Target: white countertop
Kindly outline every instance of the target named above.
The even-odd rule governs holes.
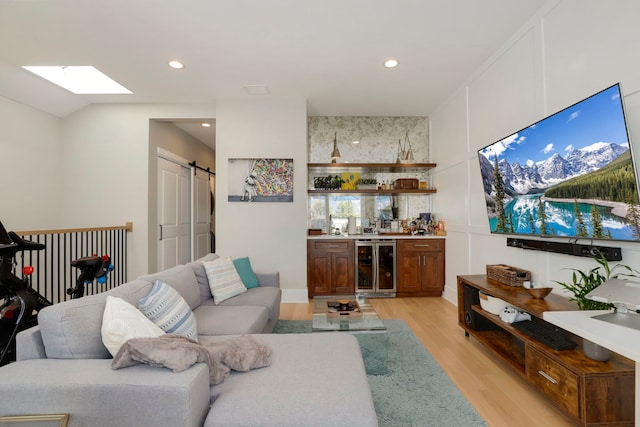
[[[586,310],[584,311],[549,311],[543,313],[543,319],[548,322],[579,336],[585,338],[637,362],[640,362],[640,330],[638,330],[591,318],[593,316],[610,312],[606,310]]]
[[[356,234],[354,235],[310,235],[306,237],[310,240],[313,239],[329,240],[350,239],[358,240],[367,239],[437,239],[443,239],[447,236],[425,235],[415,235],[393,234]]]

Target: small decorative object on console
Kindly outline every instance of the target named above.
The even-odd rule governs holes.
[[[480,305],[482,309],[490,313],[495,315],[499,315],[504,309],[511,306],[503,300],[484,293],[480,291],[479,296]]]
[[[543,299],[551,292],[553,288],[551,287],[540,287],[536,288],[526,288],[527,291],[533,299]]]
[[[352,318],[357,317],[361,317],[362,313],[358,304],[357,301],[348,299],[342,299],[338,300],[327,300],[327,317],[348,317]]]
[[[498,264],[496,265],[486,265],[487,277],[488,278],[509,286],[522,286],[523,282],[531,280],[531,273],[530,271],[502,264]]]

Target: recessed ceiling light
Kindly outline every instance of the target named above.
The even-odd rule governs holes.
[[[360,141],[359,140],[355,140],[351,142],[354,144],[359,144]]]
[[[130,94],[133,93],[92,66],[23,66],[23,68],[75,94]]]
[[[184,65],[179,61],[175,60],[171,60],[168,64],[169,66],[175,69],[180,69],[184,68]]]
[[[201,126],[204,127],[208,128],[212,126],[211,125],[210,123],[202,123]]]
[[[396,60],[394,59],[390,59],[384,62],[384,66],[388,68],[394,68],[398,66],[399,64],[400,63]]]

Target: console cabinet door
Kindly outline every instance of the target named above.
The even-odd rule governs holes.
[[[317,295],[348,294],[355,293],[354,273],[355,265],[354,243],[350,240],[333,240],[329,241],[315,240],[308,240],[308,275],[307,279],[308,285],[308,293],[310,297]]]
[[[444,250],[431,252],[425,251],[423,255],[421,290],[427,292],[437,292],[441,293],[443,291],[445,282],[444,273],[444,267],[445,263],[444,256]]]
[[[444,272],[445,266],[445,239],[408,239],[398,241],[397,271],[398,283],[398,293],[401,297],[404,294],[410,295],[431,296],[441,295],[445,282]]]
[[[422,254],[419,252],[408,251],[402,249],[402,245],[398,241],[397,270],[397,292],[419,292],[421,289],[421,260]]]

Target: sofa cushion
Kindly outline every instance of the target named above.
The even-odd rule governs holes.
[[[141,277],[139,278],[154,283],[159,280],[169,285],[178,292],[187,303],[192,310],[199,305],[201,301],[199,288],[197,284],[196,277],[194,270],[190,265],[178,265],[170,269]]]
[[[138,308],[144,315],[166,333],[175,333],[197,341],[197,330],[196,319],[191,309],[179,293],[169,285],[160,280],[156,280],[148,295],[140,300]]]
[[[244,258],[234,259],[233,263],[243,283],[247,289],[258,287],[260,284],[258,279],[252,268],[250,261],[248,257],[242,257]]]
[[[90,359],[111,358],[110,354],[102,342],[101,333],[102,321],[107,295],[119,296],[130,302],[129,298],[133,295],[146,294],[151,287],[149,282],[141,280],[135,280],[103,293],[88,296],[78,299],[74,299],[46,307],[39,312],[38,320],[47,358],[60,359]]]
[[[118,297],[107,296],[101,331],[102,341],[112,356],[115,356],[122,345],[128,340],[132,338],[149,337],[156,337],[166,334],[159,327],[152,322],[139,310],[129,303]]]
[[[208,336],[224,335],[247,334],[258,334],[262,332],[269,319],[269,312],[265,307],[253,306],[228,306],[202,305],[194,310],[195,315],[197,320],[199,337]]]
[[[269,320],[271,320],[279,315],[281,296],[282,293],[280,288],[272,287],[258,287],[247,290],[247,292],[225,301],[220,304],[222,306],[261,306],[266,307],[269,311]]]
[[[222,257],[210,262],[203,262],[215,304],[219,304],[225,300],[231,298],[247,291],[247,289],[242,282],[230,257]]]
[[[353,335],[346,333],[315,333],[311,334],[263,334],[255,338],[261,343],[271,348],[271,364],[268,368],[260,369],[247,373],[234,372],[222,383],[211,387],[211,406],[204,427],[252,426],[271,427],[302,426],[378,426],[378,421],[358,341]],[[228,337],[203,337],[203,344],[223,340]],[[246,407],[240,418],[238,411]]]
[[[203,262],[209,262],[219,258],[218,254],[210,253],[199,259],[194,261],[187,264],[189,266],[193,269],[199,289],[201,302],[212,298],[211,290],[209,284],[206,272],[204,266]]]

